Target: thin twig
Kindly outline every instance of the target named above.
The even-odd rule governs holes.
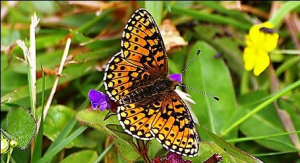
[[[58,83],[60,77],[66,60],[68,53],[71,42],[71,39],[69,38],[68,37],[67,41],[62,59],[60,65],[57,76],[54,82],[50,95],[46,104],[44,112],[44,116],[43,118],[45,119],[51,103],[52,103],[52,100],[56,91],[56,90]]]
[[[29,51],[31,62],[30,68],[31,84],[31,95],[32,101],[31,108],[33,116],[35,117],[36,103],[36,46],[35,31],[36,27],[38,24],[40,19],[37,18],[36,13],[33,13],[35,14],[31,17],[30,34],[30,44]]]
[[[43,117],[45,119],[47,115],[47,113],[49,109],[53,99],[54,95],[55,94],[58,83],[60,77],[66,60],[69,50],[71,42],[71,39],[69,38],[68,37],[67,41],[64,51],[61,61],[57,76],[55,80],[50,94],[46,104],[45,107],[43,114],[44,114]],[[39,119],[37,126],[37,133],[39,130],[41,119]]]
[[[297,35],[298,37],[298,33],[295,20],[294,20],[295,18],[292,13],[290,13],[286,15],[284,19],[285,23],[287,28],[290,33],[291,38],[295,46],[295,49],[300,50],[300,45]],[[298,54],[299,56],[299,53]]]
[[[142,156],[145,162],[146,163],[151,163],[151,161],[148,155],[148,150],[145,144],[144,145],[144,141],[140,139],[136,139],[137,141],[137,143],[139,150],[140,155]]]
[[[279,54],[284,53],[282,54],[296,55],[300,55],[300,50],[287,49],[287,50],[282,49],[280,50],[274,50],[271,52],[272,54],[276,53]]]

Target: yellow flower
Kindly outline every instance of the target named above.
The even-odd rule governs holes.
[[[269,58],[268,53],[276,48],[277,43],[279,36],[273,29],[273,25],[269,22],[264,22],[266,23],[254,25],[250,30],[248,35],[246,37],[246,47],[244,50],[243,58],[245,63],[244,66],[247,71],[254,69],[254,75],[258,76],[259,75],[268,67],[270,63],[270,59]]]

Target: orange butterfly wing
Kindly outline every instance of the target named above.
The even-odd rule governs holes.
[[[199,137],[196,128],[195,124],[187,107],[183,101],[175,91],[174,92],[168,93],[164,95],[164,99],[162,103],[161,110],[162,111],[158,112],[150,127],[151,129],[150,131],[154,136],[164,147],[173,152],[187,156],[194,156],[198,153],[199,145]]]
[[[106,68],[104,77],[104,81],[105,89],[110,98],[117,102],[118,102],[128,94],[139,87],[147,84],[151,81],[158,78],[166,78],[168,73],[168,64],[166,52],[164,44],[158,28],[154,20],[150,14],[144,9],[140,9],[135,12],[132,17],[128,22],[124,30],[122,39],[121,48],[121,52],[116,54],[109,62]]]

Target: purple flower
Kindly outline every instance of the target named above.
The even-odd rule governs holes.
[[[91,89],[88,94],[89,99],[90,99],[93,110],[96,110],[100,105],[99,109],[100,111],[104,111],[106,108],[110,108],[111,106],[111,102],[108,96],[105,94],[96,90],[92,89]]]
[[[155,158],[153,161],[153,163],[190,163],[192,162],[188,160],[184,160],[182,157],[182,155],[176,153],[170,152],[168,152],[166,156],[159,158]]]
[[[180,74],[173,74],[169,75],[169,78],[173,81],[177,81],[175,82],[181,83],[182,81],[182,75]]]
[[[191,163],[191,161],[187,160],[188,161],[183,160],[182,155],[176,153],[170,152],[167,154],[167,160],[171,163]]]

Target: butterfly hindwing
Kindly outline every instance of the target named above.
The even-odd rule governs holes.
[[[156,101],[155,103],[153,99],[153,102],[146,104],[136,103],[138,104],[126,104],[118,107],[118,111],[117,112],[119,121],[125,130],[126,132],[135,137],[140,139],[147,140],[154,138],[152,134],[150,132],[150,126],[157,114],[157,112],[159,112],[161,108],[160,108],[162,101]]]
[[[161,111],[157,113],[155,118],[150,127],[152,135],[166,148],[174,152],[188,156],[193,156],[198,153],[199,145],[199,137],[196,128],[195,124],[187,107],[183,101],[175,91],[164,95],[164,101],[162,102]]]
[[[189,111],[187,107],[183,101],[175,91],[167,94],[159,95],[148,100],[147,103],[143,103],[127,104],[123,105],[118,108],[118,117],[121,124],[127,133],[135,137],[140,139],[147,140],[155,138],[166,148],[171,151],[188,156],[193,156],[197,154],[199,146],[199,137],[193,120]]]

